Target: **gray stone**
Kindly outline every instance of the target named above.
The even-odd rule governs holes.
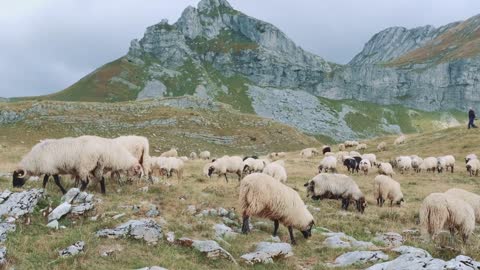
[[[115,215],[111,218],[115,220],[116,220],[121,218],[127,215],[125,213],[121,213],[116,215]]]
[[[0,192],[0,204],[2,203],[9,198],[9,196],[13,193],[7,189],[8,190],[4,190],[1,194]]]
[[[217,237],[224,238],[222,237],[229,238],[235,238],[238,234],[234,232],[231,228],[222,223],[223,224],[215,224],[213,227],[215,231],[215,236]]]
[[[6,247],[2,246],[0,246],[0,265],[4,265],[6,262],[6,256],[7,252]]]
[[[156,205],[151,205],[149,210],[146,212],[146,216],[149,217],[155,217],[160,215],[160,211],[159,213],[158,208]]]
[[[123,238],[128,237],[136,239],[142,239],[149,244],[157,244],[158,240],[162,238],[162,228],[154,220],[148,219],[141,219],[139,220],[130,220],[120,225],[113,229],[105,229],[97,231],[96,235],[99,237],[120,238],[123,237]]]
[[[72,188],[68,190],[67,193],[62,196],[61,200],[62,202],[66,202],[71,204],[73,201],[81,191],[77,188]]]
[[[66,201],[55,208],[48,216],[48,221],[50,222],[54,220],[58,220],[65,215],[69,213],[72,208],[72,205]]]
[[[254,252],[248,253],[241,256],[241,258],[244,263],[252,265],[258,263],[272,263],[274,259],[281,258],[285,258],[293,255],[293,253],[291,245],[287,243],[277,243],[261,242],[256,245],[256,248]]]
[[[187,208],[187,212],[192,215],[194,215],[197,211],[196,207],[194,206],[196,205],[189,205]]]
[[[200,252],[204,254],[209,258],[215,260],[221,258],[228,259],[237,264],[236,260],[234,259],[232,255],[220,246],[216,241],[210,240],[194,240],[187,238],[178,238],[178,243],[183,246],[192,247]]]
[[[339,236],[332,236],[327,238],[323,241],[323,245],[326,247],[331,248],[351,248],[351,245],[349,241],[345,241],[341,239],[343,238]]]
[[[76,215],[81,215],[85,213],[85,212],[93,209],[94,208],[94,204],[92,203],[84,203],[77,205],[73,205],[71,209],[70,213]]]
[[[404,241],[403,237],[399,234],[394,232],[386,232],[388,233],[384,233],[378,234],[378,232],[376,236],[373,240],[381,243],[389,247],[397,247],[402,245]]]
[[[334,263],[329,265],[331,266],[340,267],[348,266],[354,264],[363,264],[369,262],[376,262],[380,260],[388,260],[389,256],[381,251],[352,251],[354,252],[350,252],[343,254],[335,259]]]
[[[16,229],[16,225],[12,223],[11,223],[3,222],[5,223],[0,223],[0,242],[5,242],[7,238],[7,234],[10,232],[14,232]]]
[[[403,255],[408,254],[426,257],[431,257],[431,255],[426,251],[422,249],[414,247],[408,246],[401,246],[394,248],[391,250],[399,253]]]
[[[84,241],[79,241],[74,244],[64,249],[59,251],[59,255],[62,257],[64,257],[73,256],[78,254],[81,252],[83,252],[85,244]]]
[[[143,100],[145,99],[162,97],[166,94],[167,88],[161,81],[157,80],[154,79],[147,82],[141,92],[137,95],[137,100]]]
[[[59,224],[58,220],[54,220],[50,222],[47,224],[47,228],[48,227],[52,229],[58,230],[59,228]]]
[[[10,216],[16,218],[20,217],[26,214],[32,213],[35,207],[41,198],[43,198],[43,193],[44,193],[42,189],[31,189],[31,190],[19,192],[11,193],[8,191],[4,191],[2,194],[8,198],[1,203],[0,204],[0,216]],[[6,194],[10,194],[7,197]]]
[[[122,246],[118,244],[113,244],[115,245],[101,246],[99,248],[99,252],[100,256],[105,257],[107,257],[118,251],[122,251],[123,249],[123,247]]]
[[[175,241],[175,233],[171,231],[170,231],[166,233],[166,239],[168,243],[173,244]]]
[[[227,217],[229,215],[229,211],[223,208],[219,208],[218,211],[218,215],[222,217]]]

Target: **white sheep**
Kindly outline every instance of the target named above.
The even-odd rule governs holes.
[[[402,174],[405,172],[410,171],[408,170],[412,169],[412,161],[411,157],[407,156],[400,156],[396,158],[397,169],[398,168]]]
[[[475,217],[473,208],[465,201],[454,196],[443,193],[432,193],[425,198],[419,210],[420,223],[424,234],[428,233],[431,237],[433,241],[440,231],[444,228],[449,230],[453,239],[455,231],[458,231],[461,235],[463,241],[466,242],[468,238],[473,232],[475,228]]]
[[[242,210],[243,225],[242,226],[242,233],[247,233],[250,231],[249,222],[250,217],[254,216],[269,219],[274,221],[274,228],[273,235],[276,236],[278,231],[279,223],[281,223],[288,228],[289,233],[292,244],[296,244],[293,233],[293,228],[300,230],[306,239],[311,236],[311,230],[314,224],[314,219],[297,192],[291,188],[279,182],[270,176],[262,173],[255,173],[247,176],[241,181],[239,199]]]
[[[176,149],[175,148],[171,148],[170,150],[165,152],[160,155],[162,157],[177,157],[178,155],[178,153]]]
[[[166,177],[171,177],[174,173],[176,174],[178,179],[182,179],[184,166],[184,162],[182,159],[174,157],[167,157],[163,163],[160,169],[168,176]]]
[[[387,146],[386,142],[383,141],[381,142],[377,145],[377,150],[380,151],[385,151],[387,150]]]
[[[244,166],[242,158],[238,156],[224,156],[220,158],[213,161],[210,165],[208,172],[208,176],[211,177],[212,174],[217,174],[220,178],[223,174],[227,183],[228,182],[227,173],[234,173],[238,175],[238,180],[240,181],[241,179]]]
[[[350,151],[349,154],[350,157],[362,157],[362,156],[359,152],[355,151]]]
[[[359,168],[360,170],[364,172],[365,176],[366,174],[367,176],[368,172],[372,166],[369,160],[367,159],[363,159],[360,161]]]
[[[188,161],[190,159],[186,156],[182,156],[178,158],[180,159],[184,162]]]
[[[300,152],[300,156],[303,158],[310,158],[314,156],[319,154],[318,150],[315,148],[307,148],[305,149],[304,149]],[[277,155],[278,157],[278,152]]]
[[[394,144],[394,145],[398,145],[403,144],[406,142],[406,138],[405,135],[403,135],[399,136],[399,137],[395,139]]]
[[[421,167],[422,162],[423,164],[423,159],[415,155],[413,155],[412,157],[411,155],[411,160],[412,160],[411,164],[413,169],[414,169],[414,171],[418,173],[419,171],[420,173]]]
[[[275,179],[283,183],[285,183],[287,180],[287,173],[284,167],[284,165],[282,165],[282,162],[273,162],[265,166],[264,170],[263,168],[263,173],[269,175]]]
[[[363,143],[361,143],[357,145],[356,148],[357,151],[362,150],[366,150],[367,148],[367,144]]]
[[[377,201],[377,205],[382,206],[386,199],[390,200],[390,207],[394,203],[400,206],[403,201],[404,203],[403,194],[401,191],[400,184],[394,180],[390,177],[385,175],[377,175],[374,180],[374,197]]]
[[[471,159],[467,162],[466,167],[467,171],[469,172],[470,176],[474,176],[472,175],[478,176],[478,174],[480,170],[480,161],[477,159]]]
[[[383,162],[379,162],[381,163],[377,163],[378,173],[380,174],[387,175],[391,177],[394,175],[392,174],[394,174],[392,165],[389,163]]]
[[[121,145],[127,149],[139,162],[143,166],[143,171],[146,175],[150,169],[148,168],[150,155],[149,142],[147,138],[142,136],[121,136],[114,139],[113,140]]]
[[[243,173],[246,174],[250,174],[256,172],[262,172],[266,165],[265,161],[261,159],[248,158],[243,161]]]
[[[345,147],[349,148],[350,147],[356,147],[359,143],[356,141],[345,141],[344,143]]]
[[[448,190],[444,193],[455,197],[456,197],[463,200],[469,204],[473,208],[475,216],[476,223],[480,223],[480,196],[476,194],[462,189],[456,188],[452,188]]]
[[[339,151],[344,151],[346,148],[344,143],[340,143],[338,146]]]
[[[320,163],[319,167],[318,165],[319,173],[323,172],[330,172],[334,173],[337,172],[337,160],[335,156],[325,156]]]
[[[366,159],[370,161],[370,163],[372,166],[376,165],[376,155],[372,153],[367,153],[369,154],[363,154],[361,157],[362,159]]]
[[[465,163],[467,163],[471,160],[474,159],[478,159],[476,154],[475,154],[471,153],[473,154],[468,154],[465,158]]]
[[[197,155],[196,152],[191,152],[189,156],[191,160],[193,160],[197,159]]]
[[[366,201],[363,194],[353,179],[348,176],[341,174],[336,174],[320,173],[304,185],[307,189],[307,197],[310,197],[315,200],[320,199],[342,199],[342,209],[347,210],[349,205],[352,200],[356,203],[356,207],[359,212],[363,213],[366,207]]]
[[[199,158],[200,158],[204,160],[206,160],[210,159],[211,156],[209,151],[202,151],[201,153],[200,151]]]
[[[455,162],[455,158],[451,155],[445,155],[447,156],[438,157],[437,160],[437,169],[439,173],[443,172],[444,170],[447,171],[450,169],[452,174],[454,172]]]
[[[164,174],[164,171],[161,169],[165,167],[164,164],[166,162],[167,158],[165,157],[152,157],[154,156],[150,157],[150,166],[149,177],[151,180],[152,175],[161,176]]]
[[[435,172],[437,167],[437,158],[433,157],[428,157],[424,159],[422,163],[419,167],[419,170],[422,171],[431,172]]]
[[[268,156],[271,160],[275,160],[282,159],[286,157],[286,153],[284,152],[273,152],[268,155]]]

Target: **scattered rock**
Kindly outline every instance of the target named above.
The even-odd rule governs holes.
[[[362,264],[368,262],[376,262],[380,260],[388,260],[389,256],[381,251],[354,251],[352,252],[348,252],[336,258],[334,263],[332,264],[328,264],[329,266],[340,267],[348,266],[354,264]]]
[[[57,230],[59,229],[59,224],[58,220],[54,220],[50,222],[47,225],[47,227]]]
[[[83,252],[85,244],[84,241],[79,241],[74,244],[58,252],[61,257],[66,257],[76,255],[81,252]]]
[[[192,247],[202,253],[206,254],[207,258],[215,260],[221,258],[228,259],[237,264],[235,260],[232,255],[220,246],[216,241],[210,240],[194,240],[187,238],[181,238],[177,241],[180,245],[188,247]]]
[[[118,226],[114,229],[104,229],[96,232],[97,237],[121,238],[119,237],[130,237],[136,239],[142,239],[150,244],[157,244],[158,240],[162,238],[162,228],[154,220],[148,219],[142,219],[138,220],[130,220]]]
[[[7,190],[3,192],[0,196],[1,198],[3,195],[3,202],[0,203],[0,216],[9,216],[17,218],[29,213],[32,213],[35,207],[44,194],[43,189],[31,189],[31,190],[20,192],[15,192],[13,193]]]
[[[112,218],[115,220],[119,219],[125,216],[127,214],[123,213],[119,213],[121,214],[114,215]]]
[[[351,245],[349,241],[344,241],[341,236],[330,236],[323,241],[323,245],[328,248],[332,248],[336,249],[341,248],[351,248]]]
[[[258,243],[254,252],[248,253],[240,256],[244,263],[252,265],[258,263],[272,263],[274,259],[281,258],[285,258],[293,255],[292,248],[291,244],[285,243],[277,243],[262,242]]]
[[[7,238],[7,234],[10,232],[14,232],[16,229],[16,225],[12,223],[11,223],[3,222],[5,223],[0,223],[0,242],[5,242]]]
[[[166,238],[167,242],[171,244],[175,243],[175,233],[171,231],[170,231],[166,233]]]
[[[213,227],[215,231],[215,236],[217,237],[224,238],[222,237],[231,238],[235,238],[238,234],[235,232],[229,227],[222,223],[223,224],[215,224]]]
[[[48,221],[50,222],[54,220],[58,220],[62,217],[68,213],[69,213],[72,208],[72,205],[66,201],[55,208],[48,216]]]
[[[2,265],[6,263],[6,254],[7,252],[6,247],[2,246],[0,246],[0,265]]]
[[[373,240],[381,243],[388,247],[397,247],[402,245],[404,241],[403,237],[399,234],[394,232],[386,232],[388,233],[377,234],[375,238]]]
[[[0,204],[2,203],[9,198],[9,196],[13,193],[7,189],[8,190],[4,190],[0,195]]]
[[[124,250],[122,246],[118,244],[113,244],[115,245],[101,246],[99,248],[99,252],[100,256],[105,257],[112,255],[115,252]]]
[[[280,236],[271,236],[270,240],[271,242],[280,243],[281,241],[282,240],[278,237]]]
[[[196,207],[194,206],[196,205],[189,205],[187,208],[187,212],[192,215],[194,215],[197,211]]]
[[[231,218],[226,217],[223,217],[222,220],[225,225],[232,227],[232,226],[235,227],[239,227],[238,221],[237,223],[236,221],[229,219]]]
[[[67,191],[67,193],[62,196],[61,199],[62,202],[67,202],[71,204],[77,195],[81,192],[80,189],[76,188],[71,188],[71,189]]]
[[[155,217],[161,214],[160,213],[158,210],[158,209],[156,205],[151,205],[149,210],[146,212],[146,216],[149,217]]]
[[[82,215],[87,211],[91,210],[94,208],[94,204],[92,203],[84,203],[77,205],[73,205],[71,209],[70,213],[76,215]]]
[[[167,269],[162,267],[156,266],[150,266],[152,267],[147,267],[136,269],[137,270],[169,270]]]
[[[147,186],[143,187],[138,189],[139,192],[144,192],[145,193],[149,191],[149,187]]]
[[[431,257],[431,255],[426,251],[422,249],[414,247],[408,246],[402,246],[398,247],[391,250],[399,253],[403,255],[408,254],[418,255],[420,256],[427,257]]]

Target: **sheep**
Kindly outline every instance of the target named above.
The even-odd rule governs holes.
[[[315,200],[322,199],[342,199],[342,209],[347,210],[349,205],[352,200],[356,203],[356,207],[359,212],[363,214],[366,207],[366,202],[365,197],[353,179],[343,174],[336,174],[320,173],[304,185],[307,189],[307,197],[310,197]]]
[[[307,240],[311,235],[311,230],[314,224],[314,219],[312,215],[309,211],[297,192],[291,188],[279,182],[272,177],[262,173],[255,173],[247,176],[243,179],[240,185],[240,192],[239,199],[242,210],[242,217],[243,221],[242,228],[242,233],[246,234],[250,231],[249,222],[250,217],[254,216],[269,219],[274,221],[274,227],[273,236],[277,235],[279,223],[281,223],[288,228],[291,242],[294,246],[296,243],[293,233],[293,228],[299,229]]]
[[[380,151],[385,151],[387,150],[387,146],[386,142],[383,141],[381,142],[377,145],[377,150]]]
[[[367,148],[367,144],[363,143],[360,143],[362,144],[358,144],[356,147],[357,152],[359,150],[366,150]]]
[[[178,158],[184,162],[188,161],[189,159],[189,158],[185,156],[182,156]]]
[[[318,165],[319,173],[320,173],[324,171],[326,172],[330,171],[331,172],[335,172],[337,171],[336,167],[337,165],[337,161],[336,157],[332,156],[325,156],[320,163],[319,167]]]
[[[403,144],[406,142],[406,138],[405,135],[403,135],[399,136],[399,137],[395,139],[394,144],[394,145],[398,145]]]
[[[243,173],[246,174],[250,174],[256,172],[262,172],[266,164],[264,160],[251,158],[248,158],[243,161],[244,166],[243,167]]]
[[[359,152],[355,151],[350,151],[349,154],[349,156],[354,157],[361,157],[362,156]]]
[[[369,160],[367,159],[362,159],[359,164],[359,169],[364,172],[365,175],[367,175],[370,168],[371,168],[371,164]]]
[[[412,159],[408,156],[400,156],[396,158],[396,160],[397,166],[401,173],[402,174],[407,171],[409,171],[412,167]]]
[[[422,165],[421,163],[420,168],[419,166],[420,171],[425,170],[426,172],[430,172],[430,171],[434,173],[437,167],[437,158],[433,157],[428,157],[424,159]]]
[[[113,140],[121,145],[127,149],[139,162],[142,165],[143,171],[146,175],[150,169],[148,167],[149,164],[148,159],[150,158],[149,149],[149,142],[147,138],[142,136],[121,136],[114,139]]]
[[[281,182],[284,183],[287,181],[287,174],[285,169],[284,166],[277,162],[273,162],[265,166],[264,170],[263,168],[263,173],[268,175]]]
[[[224,175],[226,182],[228,182],[227,173],[236,173],[238,176],[238,181],[242,180],[241,179],[244,166],[243,165],[243,161],[241,157],[235,156],[229,157],[231,156],[222,156],[224,157],[212,161],[208,170],[208,174],[209,178],[214,173],[218,175],[219,177],[223,175]]]
[[[433,241],[440,231],[444,228],[448,229],[451,234],[451,239],[453,239],[455,231],[458,231],[461,235],[464,244],[475,229],[475,217],[473,208],[465,201],[454,196],[443,193],[432,193],[425,198],[419,210],[420,223],[424,234],[428,233]]]
[[[414,155],[412,156],[411,157],[411,161],[412,159],[411,165],[415,172],[420,172],[420,167],[423,162],[423,159],[415,155]]]
[[[471,160],[474,159],[478,159],[476,154],[468,154],[465,158],[465,163],[467,163]]]
[[[305,148],[307,149],[303,149],[300,153],[300,156],[303,158],[310,158],[318,154],[319,153],[317,149],[313,148]],[[278,157],[278,152],[277,155]]]
[[[387,175],[391,177],[392,177],[394,173],[393,170],[392,165],[389,163],[381,162],[377,164],[378,172],[380,174]]]
[[[342,164],[346,157],[349,157],[349,153],[345,151],[340,151],[336,153],[337,160],[338,162],[342,162]]]
[[[210,159],[210,152],[208,151],[203,151],[199,153],[199,158],[204,159],[202,160],[206,160]]]
[[[361,157],[362,159],[366,159],[369,160],[369,161],[372,166],[375,165],[376,165],[376,155],[371,153],[367,154],[363,154]]]
[[[165,152],[160,155],[162,157],[177,157],[178,155],[178,153],[176,149],[175,148],[171,148],[170,150]]]
[[[196,152],[191,152],[189,156],[191,160],[193,160],[197,159],[197,155]]]
[[[182,179],[183,174],[184,162],[182,159],[174,157],[167,157],[160,168],[167,176],[167,177],[171,177],[173,173],[176,173],[177,177],[178,180]]]
[[[325,157],[329,156],[337,158],[336,157],[336,153],[332,152],[329,152],[325,153],[324,157],[325,155]]]
[[[360,162],[361,161],[361,157],[347,157],[343,162],[344,166],[346,166],[348,171],[352,173],[353,173],[356,171],[358,174]]]
[[[268,156],[271,160],[275,160],[284,158],[286,157],[286,153],[284,152],[273,152],[268,155]]]
[[[331,152],[331,147],[327,145],[324,145],[322,148],[322,154],[325,155],[327,153]]]
[[[359,143],[356,141],[345,141],[344,144],[346,148],[352,147],[356,147]]]
[[[344,151],[346,149],[345,144],[342,143],[338,145],[339,152],[340,151]]]
[[[151,179],[152,175],[156,175],[159,176],[163,175],[164,171],[163,170],[164,166],[165,168],[164,163],[166,162],[167,158],[165,157],[150,157],[150,169],[148,177]]]
[[[448,190],[444,193],[455,197],[456,197],[463,200],[469,204],[473,208],[476,222],[480,224],[480,195],[461,189],[457,188],[452,188]]]
[[[440,173],[444,170],[448,171],[450,169],[452,174],[454,171],[455,163],[455,159],[452,155],[448,155],[446,156],[438,157],[437,160],[437,167],[438,173]]]
[[[390,206],[392,207],[394,202],[397,206],[401,206],[401,203],[404,202],[403,194],[401,191],[400,184],[394,180],[390,177],[385,175],[377,175],[374,180],[374,197],[376,200],[378,206],[382,207],[386,199],[390,200]]]
[[[246,156],[243,158],[243,162],[244,161],[249,158],[255,159],[259,159],[259,157],[255,155],[251,155],[253,156]]]
[[[470,159],[466,165],[466,168],[470,175],[471,176],[476,175],[474,176],[478,176],[478,174],[480,170],[480,161],[477,159]]]

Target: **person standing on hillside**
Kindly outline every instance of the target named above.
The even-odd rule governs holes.
[[[474,121],[476,117],[475,112],[472,107],[470,107],[468,113],[469,120],[468,125],[468,129],[473,128],[477,128],[477,127],[474,123]]]

